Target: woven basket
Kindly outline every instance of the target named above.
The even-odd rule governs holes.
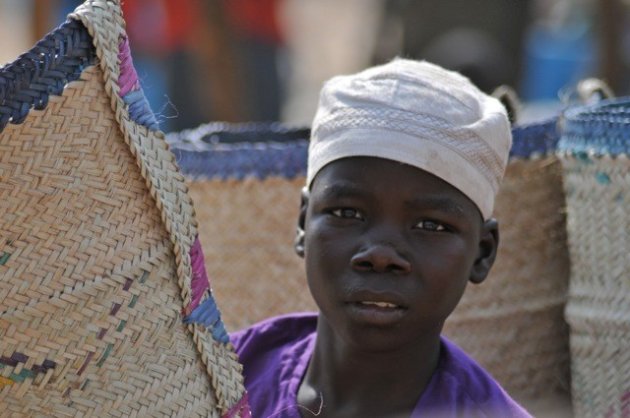
[[[569,367],[568,329],[562,315],[567,295],[569,267],[565,228],[564,204],[560,162],[552,155],[558,140],[556,120],[515,128],[513,132],[514,142],[506,172],[496,203],[494,215],[500,223],[500,242],[497,260],[486,281],[479,285],[469,285],[461,302],[446,323],[444,332],[489,371],[509,393],[534,412],[541,399],[550,396],[568,397]]]
[[[184,181],[140,89],[133,65],[118,1],[88,1],[69,16],[69,20],[12,63],[0,69],[0,410],[3,417],[171,416],[190,417],[249,416],[240,368],[221,322],[204,269],[193,209]]]
[[[231,330],[240,329],[271,316],[298,311],[317,310],[306,283],[303,261],[292,251],[299,209],[300,190],[305,185],[308,129],[292,129],[276,124],[230,124],[212,123],[195,129],[167,135],[167,139],[177,157],[182,170],[189,179],[189,190],[196,203],[195,207],[200,226],[199,235],[209,260],[221,260],[221,263],[207,263],[206,267],[213,280],[213,293],[224,310],[226,327]]]
[[[572,389],[574,408],[577,417],[630,417],[630,215],[628,211],[630,204],[630,99],[617,99],[585,107],[575,108],[566,112],[565,128],[559,147],[564,173],[568,210],[567,224],[572,266],[569,299],[566,311],[566,317],[571,329]]]
[[[544,400],[557,395],[562,406],[568,404],[569,366],[568,329],[563,318],[568,283],[569,267],[565,235],[564,201],[559,160],[552,155],[558,140],[555,120],[515,129],[512,155],[496,208],[501,227],[500,253],[490,278],[480,286],[470,286],[460,306],[447,322],[446,333],[494,374],[508,390],[533,411],[542,411]],[[307,150],[307,140],[295,138],[295,131],[283,129],[275,125],[235,125],[211,124],[193,130],[167,136],[189,182],[200,224],[200,237],[206,248],[221,265],[209,263],[215,295],[226,313],[225,321],[229,328],[241,328],[274,314],[317,309],[307,288],[302,261],[294,254],[292,246],[297,221],[300,189],[304,184]],[[251,303],[242,304],[243,296]],[[220,206],[221,210],[205,211]]]

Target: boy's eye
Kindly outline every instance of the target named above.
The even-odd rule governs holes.
[[[442,224],[441,223],[429,220],[423,220],[416,224],[416,228],[417,228],[429,231],[434,231],[439,232],[446,231],[446,227]]]
[[[335,216],[340,218],[353,219],[363,219],[362,216],[358,210],[351,208],[339,208],[331,211],[331,213]]]

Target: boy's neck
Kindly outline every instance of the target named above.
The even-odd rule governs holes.
[[[439,333],[413,345],[386,352],[368,352],[350,347],[343,343],[320,315],[314,352],[298,392],[298,404],[304,406],[303,411],[319,412],[318,417],[367,416],[398,417],[409,417],[432,376],[438,363],[440,347]],[[303,417],[311,416],[308,412],[302,412]]]

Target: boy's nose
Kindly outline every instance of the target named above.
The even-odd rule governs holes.
[[[352,268],[358,271],[369,272],[405,274],[411,272],[411,266],[410,262],[400,255],[398,251],[389,244],[381,243],[376,243],[366,248],[353,256],[351,260]]]

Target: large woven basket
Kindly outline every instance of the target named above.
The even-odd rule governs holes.
[[[559,147],[563,167],[568,209],[568,235],[572,269],[566,317],[571,329],[570,343],[571,347],[572,393],[576,417],[630,417],[630,173],[630,99],[618,99],[567,111],[564,131]]]
[[[191,201],[182,177],[141,91],[131,58],[118,1],[87,1],[70,19],[39,42],[34,48],[0,71],[0,415],[10,417],[88,416],[107,417],[146,416],[213,417],[249,415],[240,369],[209,289]]]
[[[528,406],[537,410],[540,399],[557,393],[567,399],[569,366],[568,329],[563,318],[568,283],[569,267],[565,235],[564,201],[560,165],[554,153],[558,138],[556,119],[514,129],[514,145],[507,173],[498,199],[496,214],[501,224],[501,244],[497,264],[486,282],[478,286],[470,286],[461,304],[446,324],[446,333],[494,374],[508,390]],[[316,309],[308,291],[302,261],[294,254],[292,246],[298,214],[299,193],[304,184],[308,132],[283,129],[276,125],[241,125],[209,124],[194,130],[171,134],[167,137],[189,182],[200,224],[200,237],[212,259],[225,260],[222,265],[208,264],[217,300],[225,307],[227,327],[240,328],[273,314]],[[242,297],[250,301],[246,306],[242,302]]]
[[[538,416],[552,416],[542,409],[553,404],[554,408],[569,405],[569,365],[568,328],[562,316],[567,296],[569,273],[569,261],[566,242],[564,202],[560,164],[554,153],[559,137],[555,118],[544,122],[513,128],[514,141],[504,179],[496,202],[494,216],[499,221],[500,242],[497,260],[486,281],[479,285],[469,285],[461,302],[446,323],[444,332],[483,365],[510,393]]]
[[[195,129],[169,134],[167,138],[189,182],[189,190],[196,203],[195,207],[200,226],[200,238],[209,260],[221,260],[221,263],[207,263],[206,268],[213,279],[213,291],[218,302],[224,309],[224,320],[227,328],[234,331],[274,315],[298,311],[317,310],[307,286],[302,261],[293,250],[300,200],[300,191],[304,184],[309,131],[305,129],[295,129],[277,124],[233,124],[211,123]]]

